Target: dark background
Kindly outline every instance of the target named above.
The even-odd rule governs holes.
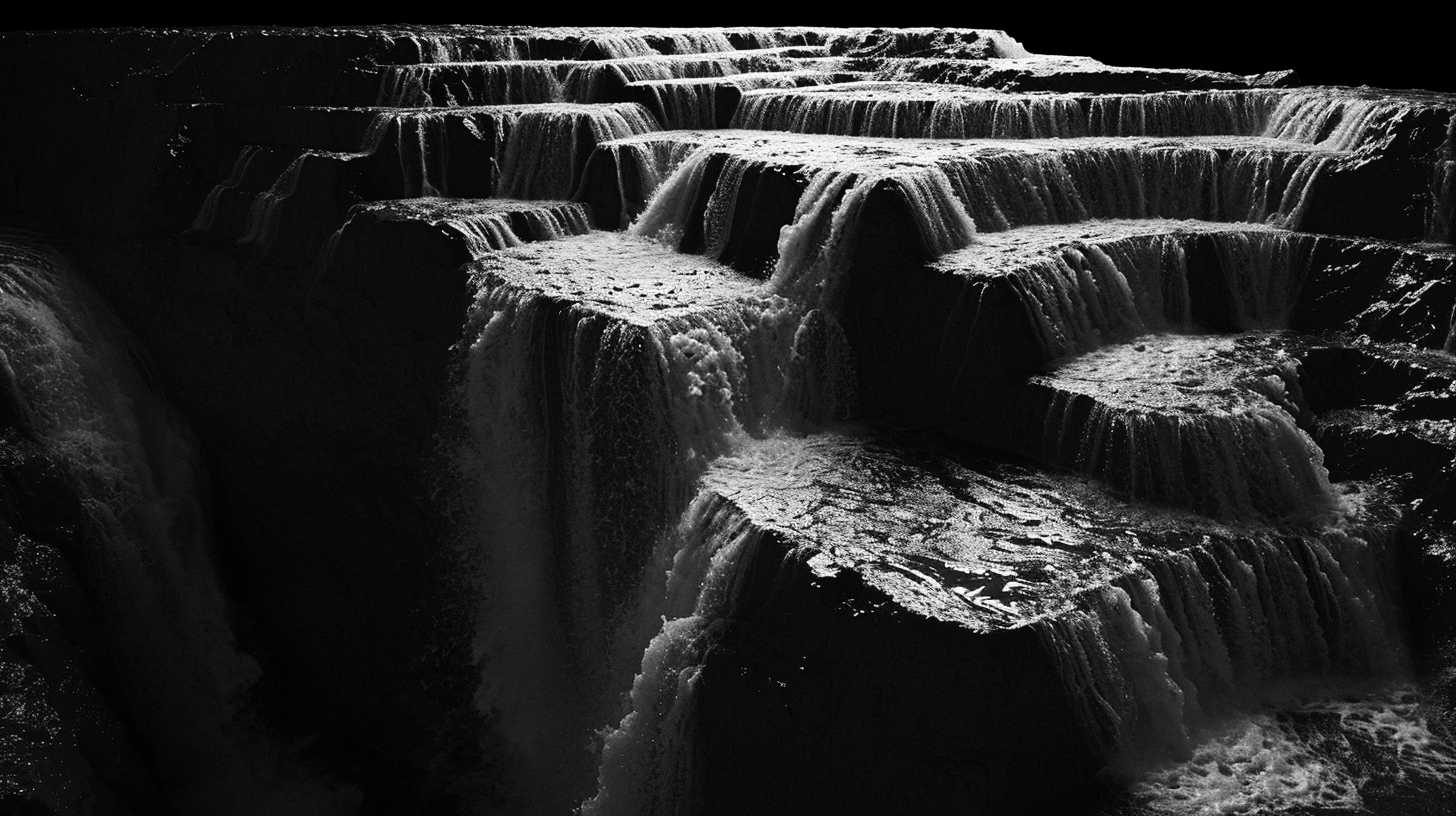
[[[1212,12],[1213,6],[1171,5],[1155,15],[1140,16],[1129,12],[1121,22],[1090,16],[1065,20],[1049,13],[1042,23],[1020,17],[987,27],[1004,28],[1034,53],[1086,54],[1109,64],[1214,69],[1244,74],[1289,68],[1295,70],[1306,84],[1369,85],[1380,87],[1456,91],[1456,17],[1420,16],[1400,4],[1375,4],[1387,13],[1362,20],[1323,14],[1272,16],[1254,11],[1236,14]]]
[[[853,12],[843,7],[811,11],[796,3],[698,1],[679,4],[666,14],[651,15],[645,8],[603,3],[580,11],[540,4],[541,12],[503,5],[487,10],[458,11],[431,5],[404,7],[391,20],[366,19],[345,10],[333,17],[307,16],[276,2],[227,7],[227,13],[240,15],[229,21],[195,13],[189,18],[147,20],[134,8],[130,19],[64,17],[42,9],[25,23],[7,22],[9,28],[59,28],[81,26],[149,25],[176,27],[234,24],[259,25],[359,25],[410,22],[536,25],[737,25],[932,26],[1004,29],[1034,53],[1087,55],[1112,65],[1213,69],[1245,74],[1288,68],[1296,71],[1306,84],[1370,85],[1391,88],[1418,88],[1456,92],[1456,23],[1450,13],[1419,12],[1412,4],[1381,2],[1359,15],[1333,13],[1331,5],[1316,6],[1317,11],[1295,14],[1271,3],[1173,4],[1134,8],[1089,3],[1073,11],[1054,11],[1050,4],[1010,3],[1010,10],[957,8],[907,10],[905,0],[879,0],[892,8],[886,13]]]

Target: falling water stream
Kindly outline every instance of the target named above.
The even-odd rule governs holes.
[[[201,201],[188,238],[227,238],[240,256],[273,247],[316,210],[340,213],[305,244],[319,279],[353,274],[334,262],[379,223],[407,221],[472,260],[457,274],[465,325],[451,355],[456,445],[446,455],[456,537],[449,555],[466,584],[475,708],[491,737],[481,750],[515,812],[596,816],[719,813],[704,730],[713,681],[766,670],[794,640],[735,641],[764,602],[933,631],[953,663],[1017,636],[1030,653],[953,688],[932,690],[935,706],[988,706],[987,721],[1011,733],[1039,718],[1101,771],[1060,791],[1025,790],[1026,805],[1107,814],[1437,813],[1456,797],[1456,748],[1418,686],[1403,627],[1395,562],[1399,484],[1331,478],[1301,357],[1315,341],[1290,331],[1318,274],[1340,274],[1327,237],[1308,234],[1323,196],[1376,159],[1412,109],[1447,103],[1362,89],[1244,87],[1139,93],[1025,92],[976,87],[981,72],[1050,69],[1001,31],[498,30],[459,39],[421,34],[400,40],[418,64],[372,64],[371,107],[317,110],[357,121],[348,153],[280,142],[232,146]],[[212,543],[203,465],[186,425],[149,385],[145,356],[61,255],[6,238],[0,261],[0,430],[40,451],[76,496],[84,552],[65,553],[92,603],[120,693],[113,701],[179,813],[357,813],[360,792],[313,769],[253,709],[264,669],[240,640]],[[904,412],[856,356],[944,352],[900,346],[900,332],[965,350],[948,400]],[[1456,118],[1418,196],[1428,245],[1451,239]],[[996,800],[1018,771],[947,739],[956,803]],[[1046,666],[1046,711],[996,711],[980,682],[1016,683],[1026,667]],[[848,719],[894,718],[894,695],[846,697]],[[901,275],[940,328],[874,286],[901,286]],[[40,596],[9,574],[0,588],[19,610]],[[952,82],[908,82],[926,52]],[[849,749],[762,744],[764,757],[799,761],[794,751]],[[1007,347],[975,343],[987,325],[1006,330]],[[1411,297],[1450,308],[1436,280]],[[897,303],[881,325],[864,314]],[[812,721],[807,702],[785,728]]]

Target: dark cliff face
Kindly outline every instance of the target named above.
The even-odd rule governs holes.
[[[207,619],[236,673],[214,702],[167,705],[169,676],[119,644],[138,634],[96,544],[111,534],[98,507],[139,503],[89,478],[33,413],[45,369],[25,366],[15,331],[0,352],[1,684],[18,702],[1,720],[0,802],[21,812],[205,812],[216,801],[317,813],[565,812],[593,794],[611,811],[614,752],[637,739],[620,709],[659,681],[659,716],[695,735],[641,800],[706,812],[1018,812],[1070,802],[1134,740],[1107,722],[1132,710],[1164,727],[1133,694],[1092,716],[1069,682],[1103,688],[1063,647],[1078,623],[1130,609],[1151,619],[1174,574],[1210,582],[1264,544],[1335,559],[1304,539],[1349,482],[1376,483],[1381,504],[1354,538],[1393,539],[1414,658],[1450,710],[1456,619],[1451,556],[1453,399],[1452,101],[1449,95],[1299,88],[1294,57],[1229,73],[1169,66],[1221,62],[1142,37],[1151,64],[1021,36],[1032,51],[1097,56],[1031,60],[1000,32],[733,29],[725,32],[376,27],[338,29],[110,30],[0,35],[0,83],[17,114],[1,137],[0,216],[62,247],[124,328],[111,341],[134,368],[140,470],[189,484],[207,540],[182,558],[207,567]],[[655,599],[701,474],[727,452],[707,500],[758,537],[719,603]],[[977,522],[1037,566],[1007,575],[939,550],[930,516],[973,504],[969,485],[1066,499],[1066,530],[1027,517]],[[1287,485],[1232,502],[1219,492],[1228,473],[1272,473],[1246,449],[1229,468],[1189,434],[1161,459],[1110,431],[1096,464],[1086,454],[1103,429],[1197,425],[1232,393],[1255,414],[1206,431],[1294,454]],[[736,482],[722,473],[761,467],[782,428],[815,444],[829,426],[851,438],[819,476]],[[491,550],[472,527],[488,489],[533,505],[492,510],[545,543],[534,574]],[[541,688],[563,693],[524,716],[501,701],[543,695],[506,646],[541,630],[562,637]],[[1109,567],[1072,592],[1047,576],[1129,551],[1077,536],[1126,524],[1149,572]],[[677,675],[662,675],[656,627],[695,617],[705,622]],[[1256,339],[1191,339],[1204,369],[1162,376],[1175,350],[1147,334],[1236,335]],[[672,130],[666,101],[711,100],[708,130]],[[231,752],[200,782],[185,777],[210,727]],[[1115,389],[1085,357],[1106,348],[1133,372]],[[936,506],[894,492],[917,479],[963,494]],[[487,355],[523,385],[473,380],[472,355]],[[622,229],[650,209],[657,242],[584,232]],[[174,436],[196,446],[206,476],[176,471]],[[780,94],[752,130],[741,130],[753,94]],[[1309,618],[1335,627],[1338,603],[1316,591]],[[829,488],[846,473],[859,480],[860,510]],[[1001,124],[983,131],[965,118],[1003,102]],[[499,426],[481,429],[477,401],[494,398]],[[1229,533],[1222,523],[1279,528],[1279,535]],[[981,456],[1028,468],[953,465]],[[773,504],[801,489],[804,509]]]

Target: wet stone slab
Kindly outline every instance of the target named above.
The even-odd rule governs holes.
[[[661,318],[692,314],[746,299],[769,297],[762,283],[703,257],[680,254],[658,242],[621,233],[598,232],[559,241],[543,242],[490,254],[472,267],[472,273],[481,284],[509,284],[559,300],[583,304],[592,309],[629,322],[645,324]]]
[[[1264,536],[1269,532],[1119,501],[1094,483],[1073,476],[985,459],[958,460],[938,451],[879,440],[827,434],[801,439],[769,439],[715,465],[704,475],[703,486],[734,504],[758,526],[782,534],[790,546],[811,548],[810,566],[822,577],[851,572],[900,609],[981,632],[1017,627],[1074,610],[1079,595],[1111,583],[1172,552],[1216,542],[1226,545]],[[1345,486],[1345,523],[1364,514],[1365,489]]]

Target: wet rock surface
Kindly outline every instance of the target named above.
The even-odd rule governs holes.
[[[110,400],[105,376],[66,393],[138,421],[94,424],[60,443],[35,395],[66,379],[34,353],[47,329],[25,271],[0,279],[0,315],[18,327],[0,348],[0,808],[22,812],[581,813],[1197,812],[1218,803],[1257,812],[1444,813],[1456,798],[1453,498],[1456,275],[1451,251],[1454,105],[1449,94],[1301,86],[1296,75],[1112,66],[1088,57],[1035,55],[1006,32],[973,29],[361,27],[30,31],[0,35],[0,82],[18,115],[0,137],[0,218],[62,243],[135,339],[111,344],[83,331],[55,359],[138,360],[140,386]],[[81,479],[74,454],[138,429],[141,454],[92,457],[136,477]],[[167,546],[106,560],[111,531],[134,527]],[[183,565],[145,587],[135,577],[175,557]],[[208,477],[185,462],[193,431]]]

